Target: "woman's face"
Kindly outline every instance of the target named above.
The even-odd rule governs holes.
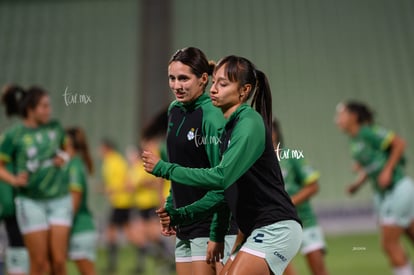
[[[203,93],[208,80],[208,74],[204,73],[199,79],[195,74],[193,74],[190,67],[184,64],[179,61],[172,61],[168,67],[169,85],[175,96],[177,101],[184,103],[189,103],[194,101]]]
[[[74,147],[73,141],[71,137],[68,137],[65,142],[65,150],[70,156],[74,155],[76,151]]]
[[[221,109],[226,110],[236,105],[242,104],[242,100],[246,95],[245,87],[240,87],[239,82],[231,82],[228,78],[226,72],[225,74],[225,69],[226,65],[222,65],[214,74],[212,84],[210,91],[210,95],[212,102],[216,107],[220,107]]]
[[[39,102],[35,108],[31,110],[29,110],[29,116],[33,116],[31,117],[40,125],[45,124],[50,120],[51,112],[51,107],[50,100],[49,96],[46,96],[46,95],[41,98]]]
[[[339,129],[345,132],[348,132],[351,127],[355,122],[356,124],[356,115],[352,113],[347,109],[345,105],[341,104],[339,104],[336,109],[336,111],[335,122]]]

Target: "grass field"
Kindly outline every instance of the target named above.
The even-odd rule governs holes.
[[[385,257],[380,249],[379,238],[377,234],[359,234],[335,236],[327,236],[328,252],[326,257],[326,261],[331,275],[369,275],[373,274],[378,275],[386,275],[391,274],[391,270]],[[133,273],[135,255],[134,250],[128,246],[123,248],[120,254],[119,272],[115,275],[132,275]],[[163,275],[174,274],[167,271],[165,267],[151,259],[147,259],[147,269],[146,273],[141,273],[147,275]],[[293,261],[299,275],[306,275],[310,274],[306,267],[305,261],[303,257],[299,255]],[[98,254],[98,266],[99,274],[104,275],[105,259],[105,252],[100,250]],[[413,262],[414,260],[414,247],[405,239],[404,244],[408,251]],[[78,274],[73,265],[69,263],[69,275],[73,275]]]

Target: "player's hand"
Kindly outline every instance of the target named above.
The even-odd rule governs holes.
[[[360,184],[355,183],[350,185],[349,185],[346,190],[346,192],[350,195],[354,195],[358,190],[360,186]]]
[[[158,216],[160,219],[160,224],[164,227],[168,227],[170,226],[171,220],[170,216],[164,207],[162,207],[158,209],[157,208],[156,212]]]
[[[382,189],[386,189],[391,183],[392,177],[392,170],[390,169],[384,168],[379,175],[377,180],[379,185]]]
[[[214,242],[210,240],[208,243],[206,258],[206,262],[209,264],[212,264],[216,262],[220,262],[221,259],[223,259],[224,253],[224,242],[219,242],[221,243],[215,242]]]
[[[23,172],[15,176],[14,182],[12,184],[13,186],[18,187],[26,186],[28,181],[28,174],[27,172]]]
[[[164,236],[168,237],[176,235],[176,232],[174,228],[173,227],[169,227],[167,228],[162,228],[161,233]]]
[[[162,207],[156,210],[156,212],[160,219],[161,229],[161,234],[165,236],[171,236],[176,234],[175,230],[170,225],[171,221],[170,217],[168,213],[164,207]]]
[[[55,156],[53,159],[53,164],[57,167],[63,167],[70,159],[70,155],[66,152],[62,150],[58,149]]]
[[[150,151],[144,151],[142,154],[142,158],[145,171],[149,172],[147,173],[152,173],[154,168],[159,161],[161,159]]]

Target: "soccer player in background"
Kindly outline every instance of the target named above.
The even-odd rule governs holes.
[[[322,230],[318,223],[317,218],[309,200],[318,193],[319,187],[318,182],[319,176],[319,172],[315,170],[302,158],[288,156],[285,158],[280,158],[279,163],[285,184],[286,190],[290,196],[295,206],[303,226],[303,238],[301,246],[301,252],[306,258],[307,263],[313,275],[327,275],[328,273],[324,260],[326,246]],[[277,120],[273,120],[272,135],[274,149],[277,150],[284,146],[283,136],[281,130],[280,124]],[[294,269],[293,265],[289,264],[283,275],[292,275],[297,274]]]
[[[411,263],[401,243],[401,238],[405,233],[414,244],[414,184],[412,179],[406,175],[404,171],[405,161],[404,157],[405,141],[393,132],[378,125],[374,121],[374,115],[368,106],[363,103],[355,101],[339,103],[336,110],[336,123],[339,129],[349,136],[351,153],[360,174],[357,180],[349,187],[348,192],[353,194],[370,178],[374,192],[374,202],[380,228],[382,247],[392,267],[394,275],[412,275],[413,271]]]
[[[102,173],[105,191],[112,209],[110,214],[108,226],[106,230],[106,236],[108,244],[108,262],[107,271],[111,273],[115,272],[117,268],[118,252],[118,245],[117,236],[118,230],[122,230],[128,240],[132,241],[133,240],[130,228],[130,215],[132,207],[132,196],[128,189],[127,182],[128,165],[126,160],[124,158],[117,150],[113,142],[107,139],[101,141],[100,151],[103,162],[102,160]]]
[[[0,179],[17,188],[16,209],[18,225],[23,235],[25,245],[28,249],[30,260],[30,275],[43,274],[51,269],[54,275],[66,275],[67,246],[70,228],[72,220],[72,209],[71,198],[68,185],[64,178],[64,172],[62,168],[68,159],[67,153],[63,152],[65,137],[65,132],[58,121],[50,119],[51,113],[50,99],[46,91],[39,87],[31,87],[27,91],[17,94],[17,90],[6,104],[6,108],[10,113],[22,116],[22,122],[17,124],[5,131],[0,146],[1,161],[0,166]],[[8,164],[13,166],[13,173],[7,169]]]
[[[6,270],[9,275],[21,275],[29,273],[29,258],[27,250],[24,245],[24,241],[17,223],[15,208],[15,204],[14,202],[17,190],[5,182],[0,181],[0,221],[3,221],[5,226],[9,245],[5,250],[6,262]],[[5,107],[6,116],[17,115],[9,109],[12,104],[8,104],[8,102],[14,102],[16,96],[21,96],[25,94],[24,89],[14,84],[12,85],[7,85],[2,88],[1,98],[1,102]],[[6,168],[13,173],[14,169],[13,168],[12,162],[9,162]],[[0,136],[0,143],[1,145],[4,136]],[[3,267],[0,267],[0,273],[3,271]]]
[[[69,256],[70,260],[74,261],[81,275],[96,275],[95,262],[98,237],[92,215],[88,205],[89,192],[87,176],[93,173],[93,164],[88,145],[85,133],[81,128],[76,127],[66,128],[67,139],[66,150],[70,157],[70,161],[65,167],[72,197],[74,213],[73,226],[72,224],[69,246]]]

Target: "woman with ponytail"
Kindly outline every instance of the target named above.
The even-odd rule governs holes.
[[[29,270],[29,260],[27,251],[24,245],[24,241],[17,223],[14,200],[16,195],[17,190],[10,185],[3,181],[0,181],[0,221],[4,222],[8,240],[8,246],[6,250],[6,266],[7,274],[12,275],[20,275],[27,274]],[[18,107],[16,101],[16,99],[24,96],[26,92],[20,86],[14,85],[7,85],[2,88],[1,101],[5,108],[6,116],[10,117],[18,114]],[[9,172],[13,173],[14,171],[13,165],[10,163],[5,167]],[[1,144],[4,136],[3,134],[0,138],[0,142]]]
[[[19,227],[23,235],[24,242],[29,254],[31,275],[44,274],[51,270],[54,275],[66,275],[67,244],[72,217],[72,208],[68,185],[64,178],[63,166],[68,158],[63,150],[65,138],[65,134],[59,122],[50,119],[51,111],[50,99],[46,91],[39,87],[31,87],[26,92],[19,90],[2,95],[7,115],[19,115],[23,121],[5,131],[0,143],[0,179],[17,188],[16,205],[16,214]],[[7,168],[12,167],[12,172]]]
[[[338,104],[336,112],[336,123],[339,129],[350,137],[351,152],[359,174],[357,180],[349,186],[348,192],[353,195],[369,178],[374,191],[374,199],[381,235],[382,247],[389,260],[395,275],[414,275],[410,261],[401,242],[401,238],[405,233],[414,244],[414,181],[406,175],[404,170],[405,162],[404,154],[405,148],[405,141],[393,132],[374,123],[374,114],[368,106],[358,101],[351,101]]]
[[[72,202],[75,215],[74,216],[69,245],[69,258],[75,262],[80,274],[85,275],[96,275],[95,264],[97,235],[92,215],[88,205],[88,192],[87,175],[93,173],[93,163],[90,155],[85,133],[81,128],[75,127],[66,129],[67,138],[66,151],[71,158],[65,168],[69,183],[69,187],[72,195]]]
[[[273,148],[271,132],[272,117],[271,112],[271,93],[267,79],[264,73],[256,69],[250,61],[242,57],[234,56],[228,56],[219,61],[213,74],[213,83],[209,93],[213,104],[221,109],[227,121],[220,140],[221,150],[221,159],[220,164],[212,168],[188,168],[161,160],[150,152],[146,151],[143,155],[144,166],[147,172],[191,186],[216,190],[224,190],[226,200],[240,230],[232,258],[226,265],[221,274],[236,274],[240,275],[269,274],[281,275],[289,262],[296,254],[300,246],[302,237],[302,228],[294,206],[285,190],[283,180],[277,158]],[[253,108],[246,103],[251,97]]]

